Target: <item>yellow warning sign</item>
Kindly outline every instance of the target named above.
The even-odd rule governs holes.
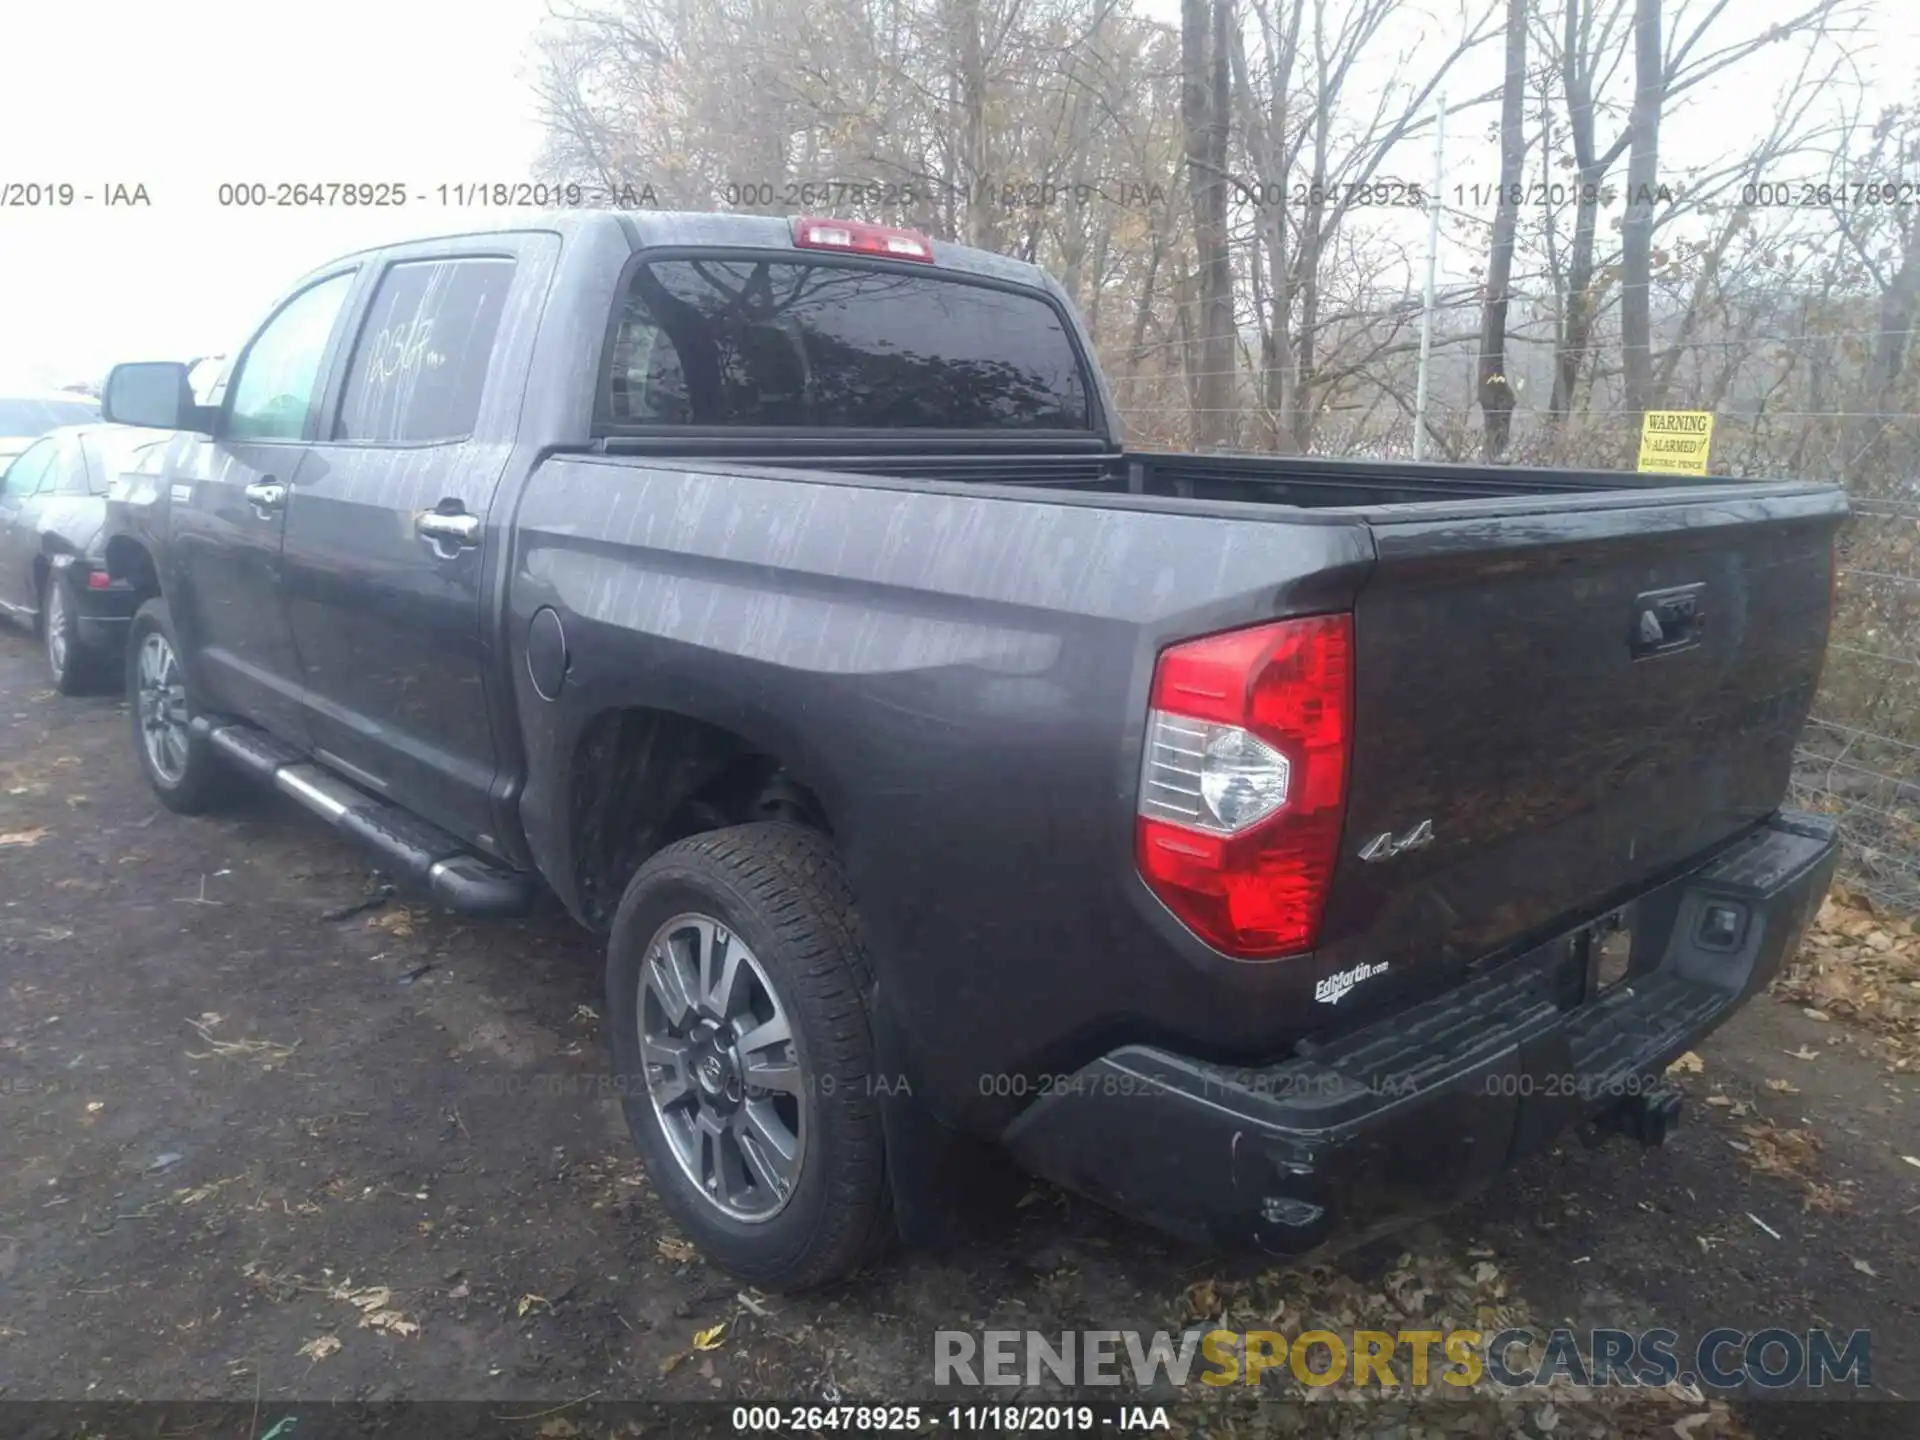
[[[1708,474],[1708,462],[1714,418],[1709,412],[1649,411],[1644,414],[1642,437],[1637,469],[1641,472],[1704,476]]]

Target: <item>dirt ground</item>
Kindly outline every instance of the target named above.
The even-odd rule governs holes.
[[[47,687],[30,637],[0,630],[0,1398],[473,1399],[932,1398],[932,1333],[939,1328],[1173,1328],[1223,1315],[1291,1313],[1392,1328],[1413,1277],[1464,1315],[1587,1325],[1872,1330],[1874,1382],[1883,1395],[1920,1396],[1919,1107],[1881,1041],[1780,999],[1762,999],[1703,1048],[1685,1123],[1663,1151],[1569,1145],[1520,1171],[1482,1202],[1331,1265],[1290,1276],[1254,1261],[1191,1252],[1044,1188],[956,1253],[899,1255],[840,1291],[796,1301],[741,1293],[666,1225],[602,1082],[599,949],[567,920],[464,924],[408,897],[337,919],[375,884],[366,858],[310,817],[266,795],[224,818],[182,819],[162,812],[141,783],[118,699],[61,700]],[[1657,1417],[1661,1434],[1907,1434],[1904,1405],[1842,1410],[1794,1402],[1747,1403],[1673,1432],[1699,1403]],[[1575,1433],[1578,1404],[1545,1416],[1507,1404],[1497,1433]],[[1642,1423],[1623,1411],[1587,1433],[1625,1433]]]

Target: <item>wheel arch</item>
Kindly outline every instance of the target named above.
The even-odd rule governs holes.
[[[828,803],[800,765],[762,738],[679,711],[648,704],[605,704],[585,715],[564,751],[554,797],[563,807],[567,898],[577,916],[595,929],[606,929],[633,873],[655,852],[688,836],[760,820],[786,820],[835,837]]]

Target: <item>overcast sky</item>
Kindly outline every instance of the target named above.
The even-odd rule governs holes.
[[[455,227],[476,214],[414,203],[401,210],[222,208],[217,195],[223,181],[400,181],[417,195],[440,183],[524,179],[542,143],[529,83],[532,40],[544,16],[543,0],[332,0],[317,9],[242,0],[195,0],[184,8],[136,0],[8,0],[0,9],[0,183],[68,182],[96,199],[67,209],[0,208],[0,377],[51,382],[97,378],[117,359],[190,357],[234,346],[293,277],[343,250]],[[1791,70],[1782,46],[1730,84],[1700,98],[1662,137],[1674,159],[1704,158],[1757,132]],[[1910,95],[1920,51],[1920,3],[1876,0],[1871,41],[1858,54],[1881,99]],[[1498,173],[1484,134],[1491,112],[1454,122],[1447,179],[1491,183]],[[1806,0],[1739,0],[1736,27],[1802,9]],[[1448,0],[1420,0],[1381,54],[1421,45],[1421,13]],[[1453,86],[1459,95],[1498,82],[1497,44]],[[104,208],[100,198],[112,184],[146,186],[150,208]],[[1399,169],[1424,182],[1430,151],[1425,145]],[[1146,0],[1147,12],[1177,22],[1178,0]]]

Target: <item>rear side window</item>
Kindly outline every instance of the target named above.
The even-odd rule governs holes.
[[[663,425],[971,429],[1087,429],[1088,386],[1080,360],[1056,309],[1039,298],[938,276],[806,262],[688,259],[638,265],[618,315],[606,386],[607,420],[616,425]]]
[[[65,447],[56,468],[57,474],[49,476],[53,482],[50,488],[60,495],[74,497],[105,492],[93,490],[91,481],[89,459],[85,442],[76,440]]]
[[[514,269],[511,258],[472,258],[394,264],[382,276],[350,364],[335,440],[378,443],[425,443],[462,440],[472,433]]]

